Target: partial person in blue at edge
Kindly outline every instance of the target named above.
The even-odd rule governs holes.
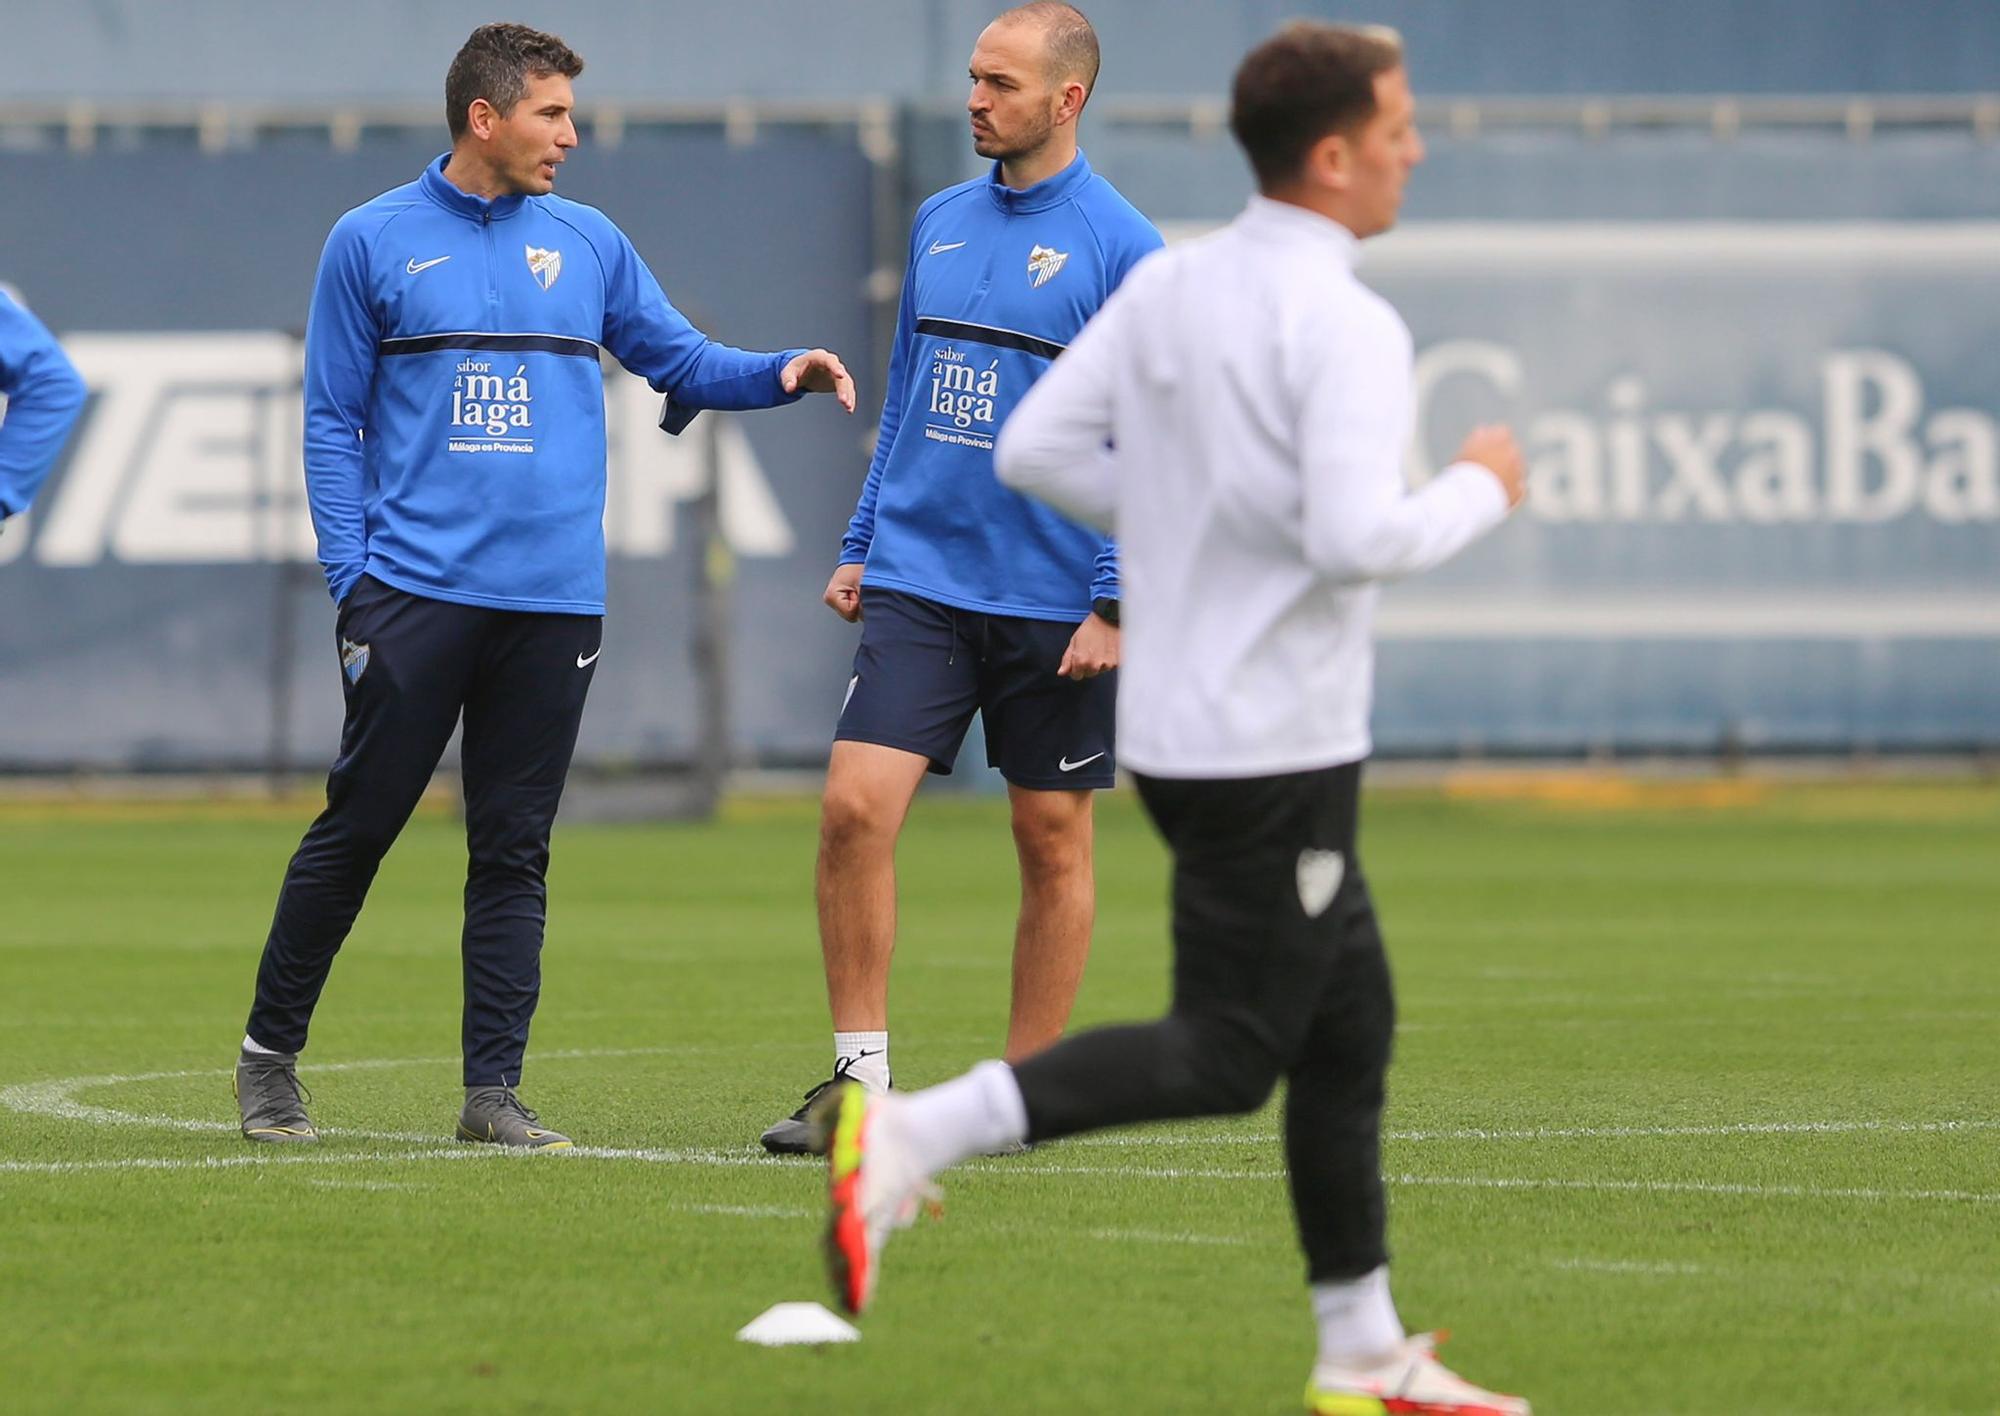
[[[1011,410],[1138,261],[1163,245],[1158,231],[1087,163],[1076,128],[1099,71],[1099,43],[1087,19],[1071,5],[1046,1],[1006,10],[981,33],[971,58],[968,113],[975,152],[994,161],[990,173],[929,197],[914,221],[878,443],[824,602],[863,628],[825,782],[815,893],[834,1034],[833,1076],[883,1091],[891,1085],[887,993],[896,933],[894,851],[907,810],[926,772],[949,773],[975,711],[982,716],[988,761],[1007,779],[1022,885],[1005,1056],[1017,1061],[1055,1042],[1066,1024],[1088,955],[1094,912],[1092,793],[1113,784],[1119,585],[1115,548],[1103,537],[1000,485],[993,470],[994,437]],[[760,1138],[774,1154],[809,1150],[807,1113],[826,1081]]]
[[[4,290],[0,290],[0,393],[7,397],[6,412],[0,419],[0,531],[8,519],[25,511],[56,461],[86,401],[86,384],[48,329]]]
[[[828,391],[851,413],[855,389],[839,358],[822,349],[753,353],[710,342],[675,309],[624,234],[598,210],[552,195],[558,167],[577,144],[572,81],[584,64],[559,38],[515,24],[478,27],[452,61],[444,88],[453,148],[419,177],[343,215],[325,245],[307,324],[304,465],[320,555],[333,599],[347,713],[326,804],[290,862],[264,951],[235,1078],[243,1135],[258,1142],[315,1140],[295,1068],[319,994],[382,859],[422,794],[460,717],[469,868],[465,890],[462,1138],[546,1151],[570,1146],[516,1096],[539,988],[550,836],[590,682],[603,649],[605,445],[601,350],[668,395],[675,425],[696,409],[756,409]]]

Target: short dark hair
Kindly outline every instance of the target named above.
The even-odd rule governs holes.
[[[1376,114],[1375,78],[1403,65],[1402,39],[1392,28],[1297,21],[1251,51],[1240,64],[1233,80],[1230,128],[1250,162],[1262,189],[1281,186],[1297,175],[1311,146],[1332,134],[1354,132]]]
[[[445,83],[448,128],[454,141],[466,132],[471,102],[484,97],[504,118],[526,96],[529,79],[558,75],[573,79],[583,70],[584,61],[558,37],[515,23],[492,23],[476,28],[456,54],[448,70]]]
[[[1100,71],[1101,57],[1097,36],[1087,17],[1076,7],[1061,0],[1033,0],[1004,11],[994,22],[1030,22],[1043,30],[1049,76],[1059,83],[1073,76],[1081,81],[1086,91],[1086,102]]]

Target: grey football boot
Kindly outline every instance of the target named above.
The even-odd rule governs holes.
[[[488,1143],[534,1150],[562,1150],[574,1146],[570,1137],[540,1126],[538,1115],[524,1105],[510,1086],[491,1085],[466,1088],[465,1104],[457,1120],[457,1138],[466,1141]]]
[[[238,1102],[243,1136],[254,1143],[297,1143],[318,1141],[318,1134],[304,1107],[310,1095],[296,1076],[297,1054],[259,1053],[244,1050],[240,1055],[232,1077],[232,1091]]]
[[[833,1076],[815,1085],[805,1096],[801,1105],[788,1117],[777,1121],[761,1133],[760,1141],[767,1152],[776,1155],[815,1155],[823,1153],[811,1119],[816,1103],[830,1090],[852,1080],[847,1074],[856,1059],[837,1058]]]

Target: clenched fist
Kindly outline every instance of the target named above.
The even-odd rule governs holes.
[[[849,623],[858,622],[862,616],[860,586],[864,567],[860,562],[837,566],[823,594],[823,602]]]
[[[1526,476],[1523,455],[1510,427],[1503,424],[1487,424],[1475,427],[1462,444],[1455,460],[1476,463],[1487,469],[1500,483],[1510,508],[1520,505],[1526,494]]]

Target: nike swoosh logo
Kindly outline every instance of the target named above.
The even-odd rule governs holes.
[[[446,255],[420,263],[411,256],[406,265],[406,272],[413,276],[451,259],[450,255]]]
[[[1101,751],[1086,758],[1072,762],[1065,756],[1059,762],[1059,770],[1066,773],[1075,771],[1105,756],[1105,752]]]
[[[927,253],[932,255],[939,254],[958,249],[969,243],[962,241],[946,244],[934,240]]]
[[[596,661],[603,651],[601,645],[598,650],[593,652],[587,657],[579,655],[576,662],[577,668],[581,669],[587,667]]]

